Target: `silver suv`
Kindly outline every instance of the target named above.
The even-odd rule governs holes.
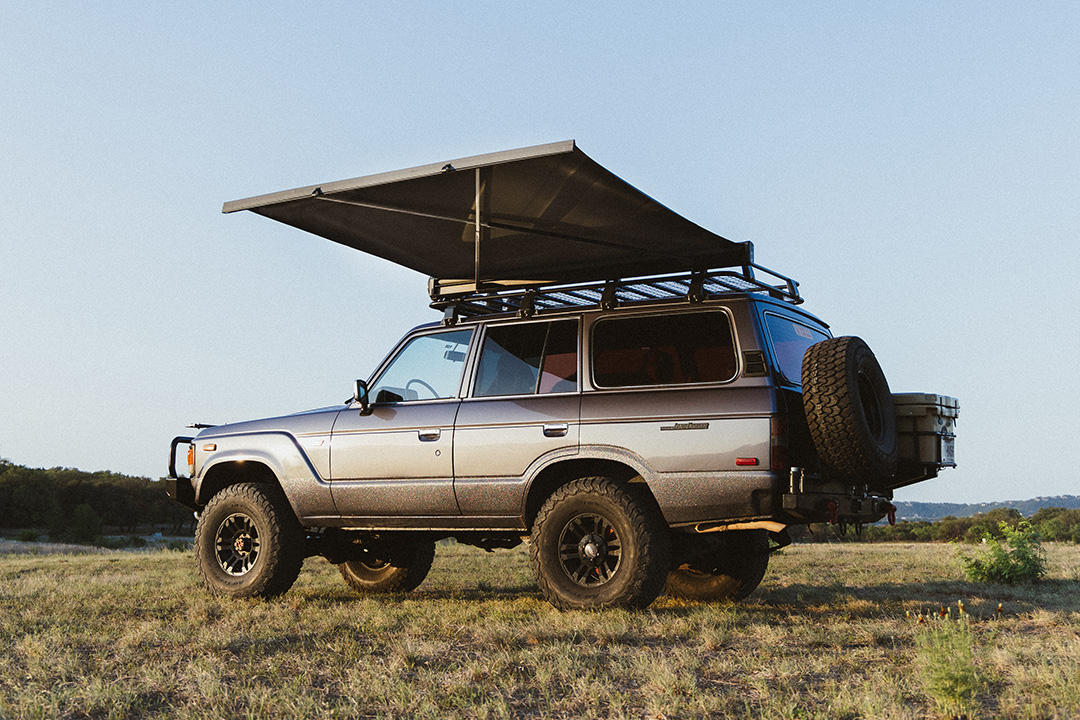
[[[827,325],[801,309],[797,283],[754,264],[749,244],[727,243],[739,261],[735,268],[678,271],[635,243],[637,237],[690,224],[592,163],[572,143],[469,159],[231,203],[225,210],[251,209],[367,251],[403,261],[394,231],[428,239],[402,263],[430,273],[431,306],[443,312],[443,320],[410,331],[368,379],[358,380],[347,404],[276,418],[202,428],[197,436],[174,438],[170,458],[169,495],[198,512],[195,556],[210,591],[233,596],[272,596],[289,590],[307,556],[321,555],[338,566],[346,582],[360,592],[409,591],[421,584],[432,563],[436,542],[448,537],[489,550],[529,543],[531,564],[544,597],[559,609],[648,606],[661,592],[696,600],[739,599],[753,591],[766,572],[770,552],[789,543],[787,526],[819,522],[859,525],[890,516],[892,489],[935,476],[951,465],[957,402],[937,395],[892,396],[875,357],[858,337],[832,338]],[[611,258],[595,259],[597,219],[580,208],[597,200],[566,189],[573,174],[582,172],[615,224],[626,221],[612,195],[627,197],[639,215],[635,223],[604,236],[629,238],[615,265],[627,272],[658,266],[663,272],[620,279],[582,280]],[[472,187],[452,241],[472,222],[474,275],[466,280],[433,256],[447,240],[436,226],[417,228],[416,222],[450,223],[452,208],[438,208],[432,198],[454,193],[462,174]],[[492,252],[495,280],[482,276],[480,247],[516,234],[586,244],[566,271],[564,253],[533,251],[531,277],[515,277],[513,253]],[[568,203],[554,223],[506,210],[512,198],[547,209],[560,198]],[[175,473],[177,450],[187,445],[187,476]],[[578,211],[582,220],[568,230],[567,209]],[[339,204],[361,216],[338,218]]]

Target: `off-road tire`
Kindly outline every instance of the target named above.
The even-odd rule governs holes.
[[[896,471],[897,443],[893,401],[886,379],[872,351],[861,338],[848,336],[828,339],[810,347],[803,357],[801,374],[804,407],[809,430],[819,457],[826,469],[846,479],[873,485],[887,481]]]
[[[212,594],[242,598],[255,597],[268,598],[284,593],[294,584],[304,561],[302,530],[283,493],[275,486],[253,483],[243,483],[226,487],[213,496],[199,516],[194,544],[196,559],[203,581]]]
[[[668,574],[665,592],[669,596],[689,600],[711,602],[730,600],[737,601],[748,597],[760,584],[767,570],[769,559],[769,546],[767,532],[763,530],[730,531],[707,535],[686,537],[687,548],[675,562],[676,566]]]
[[[416,589],[424,580],[431,568],[435,553],[435,546],[433,542],[420,540],[403,540],[384,553],[387,557],[380,557],[380,553],[370,553],[363,559],[352,560],[339,564],[339,570],[346,583],[357,592],[364,594],[399,592],[407,592]]]
[[[556,490],[543,504],[533,526],[530,547],[530,560],[539,586],[545,598],[559,610],[569,610],[611,607],[646,608],[662,591],[670,561],[667,529],[646,492],[641,488],[600,477],[578,479]]]

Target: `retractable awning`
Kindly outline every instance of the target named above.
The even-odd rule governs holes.
[[[572,140],[437,163],[420,167],[311,186],[224,203],[223,213],[248,210],[432,276],[442,284],[465,283],[571,282],[612,279],[739,266],[752,262],[750,243],[734,243],[704,229],[643,194],[586,156]]]

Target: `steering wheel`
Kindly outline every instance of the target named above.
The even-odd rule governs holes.
[[[413,378],[406,383],[405,388],[407,390],[414,384],[420,385],[431,393],[431,398],[436,400],[439,396],[439,394],[429,383],[417,378]]]

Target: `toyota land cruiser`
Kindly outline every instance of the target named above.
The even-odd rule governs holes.
[[[569,142],[473,158],[226,203],[226,213],[246,208],[427,273],[432,305],[443,319],[411,330],[368,377],[356,381],[348,403],[293,415],[217,426],[172,440],[169,495],[197,512],[196,558],[210,591],[239,597],[280,595],[293,584],[306,557],[320,555],[338,566],[346,582],[359,592],[409,591],[421,584],[443,537],[493,550],[526,543],[543,596],[559,609],[648,606],[661,592],[697,600],[745,598],[763,579],[771,551],[788,544],[787,526],[819,522],[862,525],[891,515],[893,491],[952,466],[957,401],[939,395],[892,395],[872,351],[857,337],[832,337],[828,325],[802,309],[797,282],[755,264],[750,243],[732,243],[689,222],[616,178]],[[179,447],[187,447],[187,474],[175,472]]]

